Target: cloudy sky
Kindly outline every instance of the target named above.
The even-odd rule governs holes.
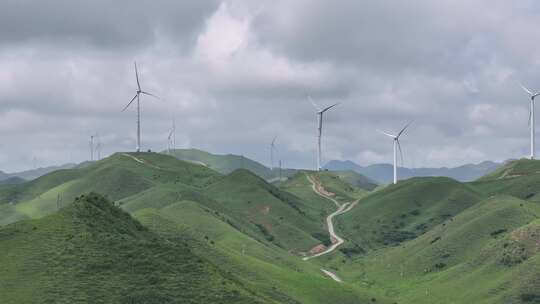
[[[178,148],[201,148],[210,152],[243,154],[267,164],[269,160],[269,142],[277,135],[277,147],[285,165],[293,167],[313,167],[316,129],[315,111],[305,96],[309,94],[321,106],[342,102],[326,116],[323,143],[324,159],[349,159],[363,165],[391,161],[391,141],[374,130],[394,132],[410,120],[415,121],[402,140],[406,166],[452,166],[466,163],[522,157],[528,153],[528,96],[518,87],[518,82],[540,90],[540,5],[535,1],[471,0],[366,1],[354,0],[313,1],[299,0],[86,1],[56,0],[43,1],[3,0],[0,6],[0,171],[14,171],[32,168],[34,157],[38,166],[82,161],[89,158],[88,143],[91,134],[100,134],[104,155],[119,151],[129,151],[135,149],[135,108],[120,112],[136,91],[133,61],[138,62],[143,89],[161,96],[162,100],[142,99],[142,137],[144,149],[163,150],[172,119],[176,119]]]

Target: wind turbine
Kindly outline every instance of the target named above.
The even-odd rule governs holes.
[[[308,96],[309,101],[310,101],[316,110],[317,112],[318,119],[317,140],[317,170],[320,171],[322,170],[321,161],[322,156],[321,147],[322,128],[323,124],[323,117],[324,113],[339,104],[340,103],[337,103],[322,109],[314,102],[310,96]]]
[[[95,135],[91,135],[90,138],[90,143],[89,141],[90,149],[90,161],[93,161],[94,159],[94,139]]]
[[[405,125],[397,135],[395,135],[385,132],[378,130],[377,131],[383,134],[392,138],[393,140],[393,183],[397,185],[397,149],[399,149],[402,164],[403,162],[403,157],[402,150],[400,145],[399,138],[404,132],[407,128],[412,122],[409,122],[409,123]]]
[[[270,168],[272,172],[274,168],[274,158],[275,142],[277,138],[277,136],[275,136],[272,141],[270,145],[270,153],[271,166]]]
[[[141,139],[140,132],[141,134],[140,121],[140,94],[142,94],[154,97],[154,98],[159,99],[157,96],[145,91],[142,91],[139,80],[137,66],[136,62],[134,62],[136,79],[137,83],[137,90],[135,95],[127,105],[123,108],[122,112],[126,110],[133,102],[133,101],[137,100],[137,144],[136,151],[140,153],[141,143]]]
[[[530,99],[529,119],[528,121],[530,129],[530,158],[533,159],[535,158],[535,130],[534,109],[534,101],[537,96],[540,95],[540,93],[534,93],[530,91],[530,90],[520,83],[520,85],[525,92],[529,94],[531,101]]]
[[[174,151],[175,147],[175,123],[173,119],[173,124],[168,136],[167,140],[167,150],[169,155],[171,155],[171,146]]]
[[[100,138],[100,135],[98,134],[96,134],[97,139],[97,143],[95,149],[97,153],[97,160],[100,160],[101,158],[101,154],[102,146]]]

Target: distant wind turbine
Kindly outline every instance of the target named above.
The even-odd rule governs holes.
[[[399,149],[402,164],[403,162],[403,157],[402,150],[400,145],[399,138],[404,132],[412,122],[410,122],[402,128],[397,135],[394,135],[383,131],[377,130],[379,132],[383,134],[392,138],[393,140],[393,183],[396,184],[397,182],[397,150]]]
[[[90,138],[90,143],[89,141],[90,149],[90,161],[94,161],[94,141],[95,135],[91,135]]]
[[[535,158],[535,130],[534,109],[534,103],[535,99],[540,93],[534,93],[524,86],[525,85],[520,84],[520,85],[525,92],[529,94],[530,98],[529,119],[528,121],[530,129],[530,158],[533,159]]]
[[[97,143],[95,149],[97,153],[97,160],[101,160],[102,142],[101,144],[100,135],[98,134],[96,134],[97,139]]]
[[[270,168],[273,172],[274,166],[274,158],[275,142],[277,138],[277,136],[275,136],[271,142],[270,147],[270,166],[271,164]]]
[[[123,108],[122,112],[126,110],[133,102],[133,101],[137,100],[137,144],[136,151],[140,153],[141,145],[141,133],[140,112],[140,94],[142,94],[154,97],[154,98],[159,99],[159,97],[148,92],[142,90],[140,85],[137,67],[136,61],[135,63],[134,61],[136,79],[137,83],[137,89],[136,94],[127,105]]]
[[[318,119],[317,138],[317,170],[320,171],[322,170],[322,166],[321,164],[322,160],[321,143],[322,131],[323,121],[323,117],[324,113],[339,104],[340,103],[337,103],[322,109],[314,102],[310,96],[308,96],[309,101],[310,101],[316,110],[317,112]]]
[[[172,127],[168,135],[167,142],[167,150],[169,155],[172,155],[171,150],[171,149],[174,150],[175,148],[175,122],[173,119]]]

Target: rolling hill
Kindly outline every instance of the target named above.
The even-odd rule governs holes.
[[[196,149],[176,149],[171,151],[172,155],[178,159],[202,165],[212,169],[223,174],[228,174],[238,169],[246,169],[267,180],[275,179],[279,177],[279,171],[278,167],[273,170],[255,161],[240,155],[227,154],[225,155],[212,154],[208,152]],[[297,170],[283,168],[281,173],[283,177],[291,176]]]
[[[181,238],[163,238],[150,231],[104,198],[98,195],[90,194],[76,199],[74,203],[55,214],[37,220],[23,221],[0,228],[0,274],[2,303],[202,303],[269,303],[259,299],[206,260],[193,254]]]
[[[416,168],[412,169],[403,167],[399,167],[399,174],[400,178],[405,179],[413,177],[449,177],[463,182],[472,181],[481,177],[493,171],[503,164],[487,161],[477,164],[468,164],[452,168],[441,167],[443,168]],[[361,166],[351,161],[347,161],[331,160],[325,166],[325,168],[332,171],[339,171],[350,170],[362,174],[378,183],[387,184],[392,182],[393,178],[393,166],[390,164],[377,164],[365,166]]]

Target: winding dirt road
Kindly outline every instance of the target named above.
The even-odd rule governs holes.
[[[358,202],[358,200],[351,203],[347,203],[341,204],[335,199],[331,195],[328,191],[326,191],[322,185],[312,177],[306,174],[308,181],[312,184],[312,188],[315,193],[324,198],[331,200],[336,206],[337,210],[330,214],[326,219],[326,221],[332,244],[325,250],[314,255],[302,258],[304,261],[324,255],[330,253],[339,247],[344,241],[341,237],[336,234],[333,223],[333,218],[338,215],[343,214],[351,210]],[[334,273],[325,269],[321,268],[320,270],[335,281],[339,283],[344,282]]]

